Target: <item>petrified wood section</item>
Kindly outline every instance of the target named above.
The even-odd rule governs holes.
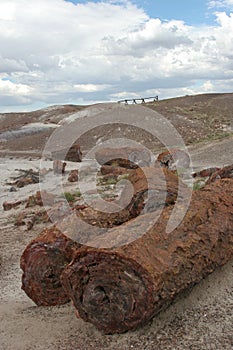
[[[53,170],[54,174],[65,174],[65,168],[67,164],[66,162],[62,162],[61,160],[54,160],[53,163]]]
[[[52,158],[55,160],[63,160],[77,162],[81,162],[82,160],[82,152],[79,144],[78,143],[74,143],[70,148],[57,150],[51,152],[52,154]],[[64,156],[65,154],[65,158]]]
[[[115,200],[112,213],[110,205],[114,203],[111,201],[104,203],[104,210],[97,210],[94,201],[92,207],[81,208],[81,210],[76,210],[77,215],[83,219],[86,222],[92,225],[107,228],[119,225],[137,216],[143,212],[141,211],[147,212],[156,210],[162,206],[167,205],[174,204],[177,197],[178,189],[178,177],[168,170],[151,167],[147,167],[140,169],[130,170],[127,180],[133,185],[133,192],[129,188],[125,187],[118,199]],[[184,194],[189,190],[184,183],[180,184]],[[124,203],[128,203],[125,206]]]
[[[104,165],[113,165],[127,168],[131,169],[136,168],[139,166],[149,166],[151,162],[151,155],[149,151],[142,147],[124,147],[120,148],[102,148],[96,151],[95,157],[99,164]]]
[[[232,178],[233,180],[233,163],[232,165],[226,166],[221,169],[219,169],[211,175],[207,182],[207,184],[208,184],[222,178]]]
[[[209,177],[211,176],[216,172],[220,170],[220,168],[216,167],[211,167],[209,168],[203,169],[199,171],[192,174],[192,175],[194,178],[199,177],[203,178],[205,177]]]
[[[71,182],[78,182],[78,173],[79,173],[78,169],[74,169],[76,170],[71,170],[68,177],[68,181]]]
[[[20,266],[23,271],[22,282],[22,288],[29,297],[39,306],[46,306],[63,304],[69,301],[69,299],[60,282],[60,276],[67,264],[69,264],[72,259],[74,251],[78,249],[81,246],[67,237],[54,227],[43,230],[42,234],[32,241],[26,248],[21,257]]]
[[[110,175],[117,178],[118,176],[130,174],[130,172],[134,171],[135,170],[125,168],[125,167],[114,166],[108,165],[102,165],[100,171],[100,172],[103,176],[106,175]]]
[[[135,198],[139,199],[143,197],[144,199],[142,202],[145,204],[148,193],[150,194],[147,205],[147,211],[152,211],[157,209],[163,205],[167,205],[174,204],[177,198],[178,190],[178,184],[184,196],[189,190],[185,184],[180,180],[180,185],[179,182],[179,178],[168,169],[162,168],[144,167],[146,168],[138,169],[129,173],[128,180],[134,185],[134,194]]]
[[[144,324],[163,308],[169,304],[178,293],[198,282],[217,267],[226,263],[233,255],[233,179],[224,179],[207,186],[202,190],[194,192],[191,205],[183,222],[170,234],[166,234],[166,225],[172,210],[172,206],[165,208],[157,223],[143,236],[129,244],[117,248],[107,249],[96,249],[83,246],[62,274],[61,279],[66,292],[71,298],[79,314],[84,320],[92,323],[101,331],[108,334],[124,332]],[[119,240],[125,241],[124,235],[127,235],[127,228],[130,223],[125,223],[121,228]],[[141,215],[140,220],[147,221],[154,213]],[[110,242],[112,238],[111,233],[106,237]],[[112,232],[116,231],[116,227]]]
[[[190,158],[188,154],[184,151],[179,149],[171,149],[170,151],[166,151],[159,154],[157,158],[157,162],[159,162],[161,166],[168,168],[172,170],[176,170],[178,168],[188,168],[190,164]]]

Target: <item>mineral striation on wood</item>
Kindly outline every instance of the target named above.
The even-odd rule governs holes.
[[[69,302],[69,297],[64,290],[60,280],[60,276],[64,269],[71,261],[74,253],[80,246],[78,243],[73,241],[64,235],[56,228],[52,227],[43,231],[42,234],[32,241],[26,248],[21,257],[20,266],[23,271],[22,282],[22,288],[29,297],[39,306],[49,306],[63,304]]]
[[[141,169],[140,168],[129,171],[128,176],[126,180],[130,182],[133,188],[132,193],[130,189],[124,188],[119,198],[115,200],[114,205],[115,205],[114,209],[119,209],[116,211],[110,212],[110,210],[104,211],[96,209],[93,201],[93,207],[86,207],[76,211],[77,215],[90,224],[104,228],[108,228],[121,225],[121,224],[130,220],[138,216],[142,212],[154,211],[166,205],[174,204],[178,193],[178,177],[168,170],[154,167],[146,167]],[[182,181],[180,184],[184,194],[190,191]],[[109,209],[112,202],[106,202],[105,203],[106,207],[104,209]],[[126,205],[122,205],[125,203],[129,203]]]

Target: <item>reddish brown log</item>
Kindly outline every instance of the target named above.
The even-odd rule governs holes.
[[[149,151],[142,147],[123,147],[121,148],[102,148],[96,151],[95,156],[99,164],[104,165],[104,164],[109,165],[116,164],[114,165],[131,169],[136,168],[139,166],[149,166],[151,161],[151,156]]]
[[[71,182],[78,182],[78,169],[74,169],[76,170],[71,170],[71,172],[69,174],[68,181]]]
[[[207,184],[208,184],[215,181],[219,179],[226,178],[233,178],[233,165],[229,165],[229,166],[224,167],[221,169],[219,169],[211,175],[207,182]]]
[[[67,264],[71,262],[74,252],[81,246],[67,237],[54,227],[43,230],[42,234],[32,241],[26,248],[21,257],[20,266],[23,271],[22,282],[22,288],[25,292],[37,305],[44,306],[63,304],[69,301],[69,299],[60,282],[60,276]]]
[[[102,175],[112,175],[114,177],[119,177],[117,176],[128,174],[133,171],[132,169],[128,169],[124,167],[115,166],[107,165],[102,165],[100,171]]]
[[[144,210],[143,212],[154,211],[162,206],[167,205],[174,204],[177,197],[178,189],[178,177],[168,170],[166,169],[160,169],[152,167],[146,167],[142,170],[139,168],[134,170],[130,170],[127,180],[130,181],[133,186],[133,194],[132,199],[128,202],[129,194],[128,190],[124,190],[119,199],[115,201],[116,206],[119,205],[119,210],[112,213],[106,210],[107,212],[96,210],[94,208],[88,207],[81,210],[77,209],[77,215],[90,224],[104,228],[108,228],[119,225],[139,215]],[[181,183],[180,185],[185,193],[189,191],[185,185]],[[120,204],[121,203],[129,203],[122,210]],[[108,209],[109,204],[106,202],[106,209]],[[150,197],[148,200],[148,192],[150,192]]]
[[[171,149],[170,151],[166,151],[159,154],[157,158],[157,162],[159,162],[161,166],[165,167],[171,170],[177,170],[177,168],[185,168],[189,167],[190,163],[190,158],[188,154],[184,151],[179,149]]]
[[[8,211],[12,209],[17,207],[23,203],[21,202],[23,201],[19,200],[15,202],[3,202],[3,207],[4,211]]]
[[[107,334],[120,333],[136,328],[144,324],[163,308],[169,304],[177,294],[200,281],[204,277],[210,273],[218,266],[225,264],[233,255],[233,179],[224,179],[216,182],[199,191],[195,191],[188,212],[180,226],[171,233],[166,233],[166,226],[172,210],[172,206],[165,208],[157,223],[140,238],[129,244],[118,246],[125,243],[130,222],[112,230],[91,244],[101,247],[103,242],[111,247],[115,244],[116,248],[107,249],[84,247],[76,254],[73,260],[66,268],[61,277],[62,283],[67,293],[71,298],[80,316],[86,321],[93,323],[98,329]],[[140,224],[135,227],[135,231],[140,225],[146,225],[155,213],[149,213],[139,217]]]
[[[70,148],[64,149],[57,149],[53,151],[52,152],[52,158],[55,160],[63,160],[77,162],[81,162],[82,160],[82,152],[79,144],[75,142]]]
[[[35,195],[33,195],[29,196],[26,202],[25,208],[33,207],[37,205],[40,206],[42,206],[46,205],[53,206],[54,205],[56,196],[53,194],[46,191],[37,191]]]
[[[195,178],[198,177],[209,177],[213,174],[219,170],[221,169],[217,167],[209,167],[211,168],[204,169],[194,173],[194,174],[191,175]]]

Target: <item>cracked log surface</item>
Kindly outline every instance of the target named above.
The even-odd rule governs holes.
[[[65,267],[72,259],[74,251],[78,249],[81,246],[67,237],[54,227],[43,230],[42,234],[32,241],[25,249],[21,257],[20,266],[23,271],[22,282],[22,288],[29,297],[39,306],[49,306],[63,304],[69,301],[69,298],[63,288],[60,281],[60,276]]]
[[[109,249],[82,247],[75,255],[73,260],[62,273],[61,280],[66,292],[71,298],[81,318],[92,323],[101,331],[106,334],[121,333],[142,326],[163,308],[170,304],[177,294],[197,283],[217,267],[226,263],[233,255],[233,179],[223,179],[215,182],[198,191],[194,191],[190,207],[182,223],[170,234],[166,234],[166,225],[172,210],[171,206],[164,209],[157,223],[140,238],[128,244]],[[109,231],[105,237],[110,247],[116,238],[116,230],[119,230],[118,244],[124,244],[130,222]],[[140,224],[146,223],[155,213],[150,213],[140,216]],[[96,242],[96,247],[102,243]]]
[[[110,201],[105,201],[102,207],[104,210],[99,210],[95,209],[97,206],[93,200],[92,207],[87,207],[80,210],[76,210],[76,214],[86,222],[92,225],[104,228],[109,228],[120,225],[138,216],[142,211],[146,212],[155,211],[165,205],[169,205],[174,204],[178,193],[178,177],[171,172],[170,170],[152,167],[146,167],[142,169],[139,168],[129,172],[127,179],[131,184],[132,186],[128,187],[127,183],[120,195],[114,202]],[[184,196],[189,191],[190,191],[184,183],[180,182],[180,187]],[[112,205],[112,213],[110,205]]]

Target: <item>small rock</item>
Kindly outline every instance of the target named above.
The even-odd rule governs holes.
[[[64,174],[65,172],[66,162],[62,162],[61,160],[54,160],[53,163],[53,168],[54,174]]]
[[[77,182],[78,180],[78,170],[72,170],[69,175],[68,180],[70,182]]]
[[[19,200],[20,201],[12,202],[13,203],[5,202],[3,203],[3,207],[4,211],[8,211],[12,209],[17,207],[18,206],[23,202]]]
[[[10,187],[9,192],[16,192],[17,191],[15,187],[11,186],[13,187]]]

